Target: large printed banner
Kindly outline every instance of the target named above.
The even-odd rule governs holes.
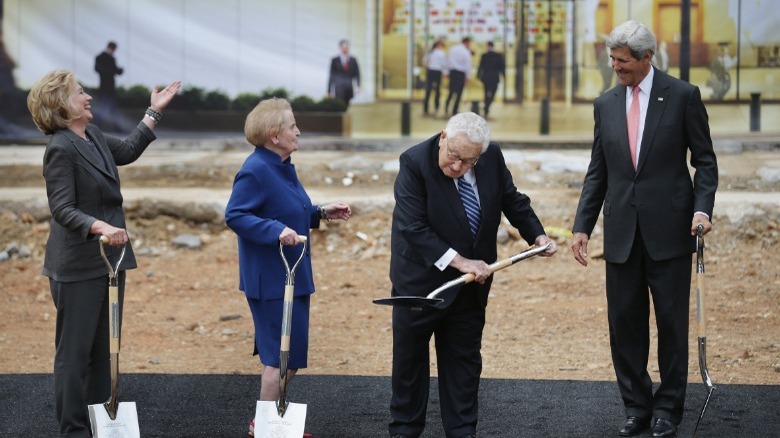
[[[505,31],[511,43],[515,34],[515,24],[516,20],[515,1],[504,2],[503,0],[433,0],[429,2],[419,0],[414,2],[415,28],[415,33],[420,36],[427,29],[428,38],[432,40],[441,36],[446,36],[449,41],[456,41],[468,36],[479,42],[503,42]],[[390,34],[408,35],[412,1],[398,2],[394,9]]]
[[[358,58],[363,76],[360,98],[373,95],[373,24],[368,0],[176,0],[89,0],[67,1],[37,0],[0,0],[4,7],[3,34],[6,47],[18,66],[14,72],[18,86],[28,88],[48,71],[60,68],[72,70],[85,86],[97,86],[99,79],[93,67],[95,58],[111,40],[117,43],[116,60],[125,73],[116,78],[119,86],[145,85],[149,87],[179,79],[187,86],[195,86],[211,90],[219,89],[233,96],[242,92],[257,93],[263,89],[283,87],[295,95],[306,94],[318,100],[326,94],[330,59],[338,54],[338,41],[347,37],[352,43],[352,53]]]

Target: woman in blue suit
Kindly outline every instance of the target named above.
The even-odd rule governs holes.
[[[279,359],[285,276],[285,269],[279,253],[279,243],[290,247],[300,244],[298,235],[309,236],[310,228],[318,228],[321,219],[350,219],[352,209],[345,203],[335,203],[322,206],[314,205],[299,181],[290,157],[298,148],[297,138],[300,134],[289,102],[283,99],[274,98],[260,102],[248,115],[245,124],[245,134],[248,141],[256,147],[235,177],[233,188],[225,213],[226,223],[238,236],[240,283],[239,288],[245,292],[254,320],[255,330],[255,347],[263,367],[260,391],[260,401],[276,401],[279,395]],[[288,380],[292,379],[297,369],[307,367],[309,299],[314,290],[310,253],[308,248],[296,272],[292,320]],[[296,248],[284,249],[289,261],[297,259]]]

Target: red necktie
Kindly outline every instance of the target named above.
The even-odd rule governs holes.
[[[349,70],[349,61],[346,61],[342,63],[343,69],[345,72]]]
[[[640,86],[634,86],[632,92],[632,101],[630,105],[627,117],[627,125],[631,158],[635,171],[637,167],[637,154],[636,152],[637,146],[638,128],[640,116],[640,111],[638,94],[640,90]]]

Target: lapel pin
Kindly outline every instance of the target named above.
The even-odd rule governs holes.
[[[662,101],[665,99],[662,97],[658,97],[658,101]]]

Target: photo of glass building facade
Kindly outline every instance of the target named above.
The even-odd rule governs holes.
[[[422,98],[425,71],[424,56],[437,38],[444,37],[448,47],[457,44],[465,36],[471,37],[475,66],[488,41],[493,41],[497,51],[505,55],[507,70],[499,95],[505,102],[533,102],[548,98],[553,101],[577,102],[591,100],[616,83],[605,46],[605,38],[615,26],[631,18],[647,24],[656,35],[659,45],[656,66],[680,77],[682,37],[681,30],[682,2],[666,0],[435,0],[381,0],[378,16],[378,98]],[[780,19],[776,13],[777,2],[765,0],[690,0],[690,56],[689,81],[700,87],[705,98],[717,101],[748,100],[751,93],[761,93],[764,100],[780,99]],[[478,97],[481,88],[478,81],[471,81],[465,93]]]

